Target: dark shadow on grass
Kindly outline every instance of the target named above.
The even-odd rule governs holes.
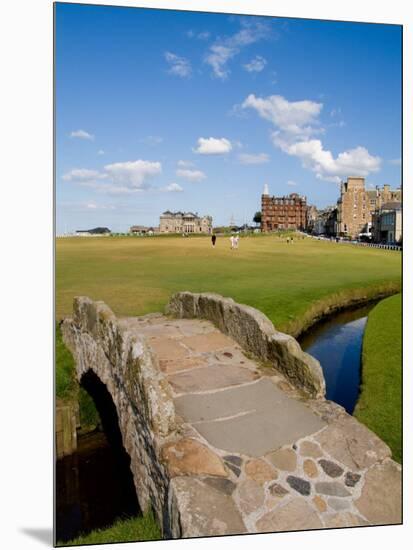
[[[53,546],[53,528],[21,528],[20,531],[22,533],[33,539],[37,540],[41,542],[45,545],[49,547]]]

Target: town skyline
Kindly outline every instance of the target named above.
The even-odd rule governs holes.
[[[400,26],[216,14],[62,4],[56,5],[56,190],[57,232],[74,231],[80,227],[107,226],[116,231],[125,231],[133,224],[156,225],[163,210],[184,210],[212,216],[216,225],[227,225],[232,215],[238,224],[251,221],[259,206],[264,183],[269,185],[270,195],[280,196],[296,192],[307,197],[307,202],[321,208],[335,203],[339,195],[339,182],[355,175],[365,176],[369,188],[389,184],[394,188],[401,186],[401,30]]]

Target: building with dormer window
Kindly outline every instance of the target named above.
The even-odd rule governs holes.
[[[212,216],[198,216],[198,213],[186,212],[177,212],[165,211],[160,217],[160,233],[179,233],[183,234],[198,233],[203,233],[210,234],[212,231]]]

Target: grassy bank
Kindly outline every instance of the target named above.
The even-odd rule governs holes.
[[[104,529],[97,529],[86,535],[82,535],[70,541],[63,543],[58,541],[57,546],[66,546],[95,544],[106,543],[129,542],[142,541],[159,540],[162,538],[161,533],[152,513],[144,515],[146,516],[117,521],[111,526]]]
[[[173,292],[184,290],[199,292],[215,292],[260,309],[269,317],[278,329],[297,334],[314,317],[339,302],[351,300],[354,295],[373,295],[382,291],[388,294],[400,288],[401,256],[398,252],[306,239],[295,238],[293,244],[287,244],[285,239],[271,235],[242,237],[238,251],[231,251],[228,237],[218,237],[217,246],[213,250],[209,237],[187,238],[178,237],[160,238],[148,238],[58,239],[56,246],[56,305],[58,318],[71,315],[73,296],[86,295],[96,300],[104,300],[117,315],[138,315],[162,310]]]
[[[63,342],[61,331],[58,325],[56,325],[56,361],[55,370],[56,398],[61,400],[74,402],[78,401],[79,405],[80,421],[82,428],[92,428],[96,426],[100,423],[100,418],[92,398],[77,382],[75,374],[75,366],[73,356]]]
[[[362,362],[362,381],[361,394],[354,413],[356,417],[373,431],[390,446],[395,460],[402,462],[402,433],[401,429],[402,417],[402,343],[401,294],[382,300],[371,312],[370,311],[363,341]]]

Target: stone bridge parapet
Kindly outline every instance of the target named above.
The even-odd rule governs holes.
[[[195,318],[208,319],[223,332],[235,340],[247,351],[253,354],[257,359],[270,362],[277,370],[281,371],[294,386],[303,390],[314,398],[325,397],[325,380],[320,364],[315,358],[303,351],[297,341],[291,336],[276,330],[270,320],[260,311],[252,307],[237,303],[233,299],[210,293],[202,293],[180,292],[173,295],[166,309],[168,314],[181,318]]]

